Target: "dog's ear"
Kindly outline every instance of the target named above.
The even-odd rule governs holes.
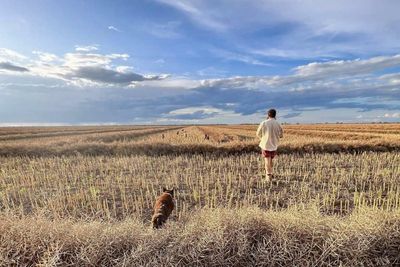
[[[164,186],[163,188],[163,192],[164,192],[168,191]]]
[[[174,189],[173,187],[170,191],[172,196],[174,196],[175,187]]]

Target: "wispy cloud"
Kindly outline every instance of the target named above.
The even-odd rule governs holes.
[[[10,49],[4,48],[0,48],[0,61],[21,61],[26,59],[27,57],[17,52]]]
[[[88,46],[75,45],[75,50],[81,52],[88,52],[95,51],[99,50],[98,45],[86,45]]]
[[[362,60],[358,59],[354,60],[341,60],[326,62],[315,62],[302,66],[296,67],[295,70],[297,76],[309,77],[311,76],[316,77],[322,77],[327,76],[331,77],[337,75],[355,75],[359,74],[368,73],[386,68],[400,65],[400,53],[399,55],[374,57],[369,59]]]
[[[108,29],[112,31],[121,32],[123,32],[121,30],[114,26],[110,25],[109,27],[108,25]]]
[[[267,66],[272,66],[272,64],[261,61],[251,56],[244,54],[225,50],[216,48],[213,48],[209,50],[216,56],[225,59],[225,60],[234,61],[240,62],[252,65]]]
[[[181,0],[158,0],[158,2],[168,5],[176,9],[181,11],[186,14],[188,18],[201,25],[213,30],[219,31],[223,31],[227,29],[228,25],[219,21],[209,13],[210,8],[205,8],[195,5],[197,4],[201,4],[201,2],[195,1],[196,2],[191,1]]]
[[[393,0],[385,0],[379,3],[373,0],[338,1],[330,2],[322,0],[308,0],[300,1],[284,0],[280,1],[272,0],[261,1],[257,0],[240,1],[236,0],[229,1],[197,0],[156,0],[159,2],[174,8],[201,27],[221,33],[228,32],[227,37],[234,36],[237,43],[247,48],[246,53],[268,57],[278,57],[292,59],[339,58],[350,54],[362,56],[380,53],[385,54],[398,52],[400,48],[399,43],[400,30],[397,26],[400,21],[397,12],[400,8],[400,2]]]
[[[147,24],[144,30],[154,36],[161,38],[174,39],[182,37],[178,30],[182,22],[178,21],[170,21],[164,24],[157,24],[151,23],[153,24]]]
[[[113,53],[113,54],[88,53],[78,53],[74,52],[72,53],[66,53],[64,56],[64,65],[66,66],[73,67],[86,66],[109,65],[113,60],[120,59],[126,61],[129,57],[129,55],[124,53],[124,54]]]

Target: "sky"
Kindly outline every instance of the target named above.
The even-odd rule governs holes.
[[[257,123],[264,118],[268,108],[277,108],[279,121],[290,123],[359,122],[400,122],[400,20],[400,1],[394,0],[193,0],[115,0],[111,1],[41,0],[0,0],[0,125],[141,124]]]

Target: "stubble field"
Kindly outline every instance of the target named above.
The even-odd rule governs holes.
[[[37,265],[49,266],[68,265],[91,266],[173,266],[177,265],[238,266],[315,266],[400,265],[400,124],[318,124],[314,125],[284,125],[284,134],[275,163],[276,176],[271,183],[265,183],[263,164],[255,136],[256,125],[52,127],[18,127],[0,128],[0,261],[2,265]],[[163,186],[176,188],[176,208],[164,229],[155,231],[149,226],[153,202]]]

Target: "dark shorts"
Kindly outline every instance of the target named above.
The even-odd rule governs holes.
[[[277,151],[274,151],[262,150],[262,156],[265,158],[269,158],[273,159],[277,154]]]

